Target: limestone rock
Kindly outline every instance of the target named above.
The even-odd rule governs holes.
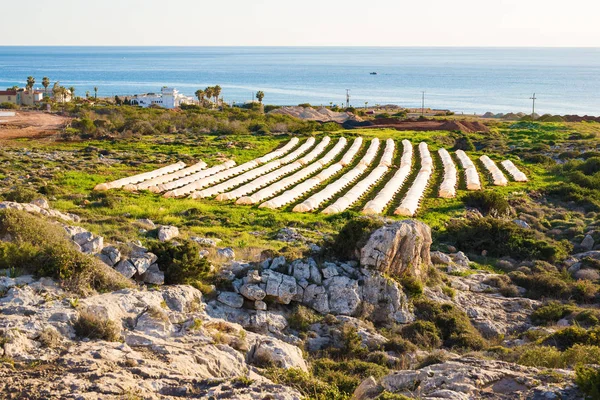
[[[361,301],[358,282],[345,276],[335,276],[324,282],[324,283],[327,288],[330,312],[334,314],[352,315],[356,312]]]
[[[268,270],[263,273],[263,279],[266,279],[266,296],[272,296],[278,302],[282,304],[289,304],[294,296],[295,296],[297,291],[296,286],[296,280],[292,277],[272,270]]]
[[[592,250],[595,242],[592,236],[588,234],[588,235],[585,236],[580,245],[581,248],[587,251]]]
[[[244,298],[240,295],[236,293],[232,292],[222,292],[218,294],[217,300],[224,304],[234,308],[240,308],[242,307],[244,302]]]
[[[374,232],[366,243],[360,250],[360,262],[363,267],[372,268],[384,273],[397,276],[411,275],[422,279],[426,277],[428,268],[431,263],[430,254],[430,248],[432,241],[430,227],[420,221],[412,220],[404,220],[385,225]]]
[[[157,264],[152,264],[141,276],[141,278],[144,283],[156,285],[163,285],[165,281],[165,276],[164,272],[160,270]]]
[[[137,272],[136,268],[129,260],[125,259],[126,260],[122,260],[115,266],[115,270],[122,274],[124,276],[128,278],[132,278]]]
[[[250,300],[259,301],[264,299],[267,293],[259,285],[255,284],[245,284],[240,287],[240,294],[246,298]]]
[[[434,251],[430,253],[432,263],[438,265],[449,265],[453,262],[451,257],[448,255],[439,251]]]
[[[227,259],[233,259],[235,258],[235,254],[232,248],[228,247],[226,248],[221,248],[217,250],[217,253],[218,255]]]
[[[158,230],[158,239],[162,242],[166,242],[171,240],[174,238],[179,236],[179,230],[177,227],[173,226],[161,226]]]
[[[280,368],[288,369],[291,368],[299,368],[306,372],[309,370],[302,356],[301,350],[297,347],[286,343],[280,340],[273,338],[266,338],[258,340],[249,353],[248,358],[250,362],[259,365],[274,365]]]

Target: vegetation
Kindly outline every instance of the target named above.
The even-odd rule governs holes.
[[[96,339],[108,341],[120,341],[120,329],[114,321],[102,318],[94,313],[85,311],[80,313],[79,316],[73,326],[77,336],[81,338]]]

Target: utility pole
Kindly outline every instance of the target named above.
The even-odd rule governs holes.
[[[425,95],[425,91],[422,91],[422,101],[421,116],[424,116],[424,107]]]
[[[536,97],[534,92],[532,97],[529,98],[531,99],[533,104],[532,107],[532,113],[531,117],[533,121],[534,120],[535,110],[535,105]]]
[[[346,108],[349,108],[350,106],[350,89],[346,89]]]

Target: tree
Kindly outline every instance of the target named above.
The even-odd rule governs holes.
[[[31,76],[30,75],[27,79],[26,89],[29,91],[31,91],[35,83],[35,78]]]
[[[60,92],[60,86],[59,81],[58,81],[54,83],[52,90],[53,95],[55,99],[55,101]]]
[[[71,87],[69,87],[68,91],[70,92],[72,100],[73,98],[74,100],[75,95],[74,97],[75,93],[75,89],[72,85]]]
[[[122,101],[118,95],[115,95],[115,102],[117,105],[121,105],[122,103]]]
[[[48,77],[43,77],[42,82],[42,84],[45,89],[45,93],[47,96],[47,91],[49,84],[50,86],[50,81]]]
[[[218,106],[218,100],[222,90],[220,86],[218,85],[217,85],[213,87],[213,95],[215,98],[215,102]]]
[[[86,99],[88,99],[90,96],[90,92],[88,91],[85,92]]]
[[[207,87],[204,91],[207,98],[211,99],[214,95],[214,88],[212,87]]]
[[[201,105],[205,104],[204,103],[204,97],[206,96],[206,92],[204,90],[198,89],[195,93],[196,97],[197,97],[200,104]]]
[[[94,90],[95,95],[94,98],[97,99],[98,86],[97,88],[95,85]]]
[[[263,104],[262,103],[262,101],[265,95],[263,91],[258,91],[256,94],[256,98],[258,99],[259,103]]]

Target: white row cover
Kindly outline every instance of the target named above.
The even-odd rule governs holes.
[[[413,150],[411,142],[405,139],[402,141],[403,147],[403,153],[400,164],[400,167],[391,179],[386,184],[382,190],[370,201],[365,206],[361,212],[365,214],[381,214],[386,206],[391,202],[395,194],[400,190],[411,171]]]
[[[342,141],[338,141],[338,143],[324,156],[320,159],[304,168],[289,176],[262,189],[250,196],[243,196],[236,201],[236,204],[255,204],[269,198],[295,184],[305,179],[323,168],[328,160],[332,160],[342,151],[345,146],[341,145]]]
[[[341,197],[337,199],[335,203],[325,208],[321,213],[328,214],[338,213],[347,209],[366,193],[374,185],[383,177],[388,170],[393,160],[395,146],[395,142],[391,139],[388,139],[379,165],[369,173],[369,175],[360,181]]]
[[[187,195],[208,186],[210,186],[229,178],[250,170],[272,159],[286,154],[299,142],[299,138],[292,138],[285,146],[268,154],[235,167],[223,170],[215,174],[196,180],[176,189],[168,191],[163,195],[165,198],[179,197]]]
[[[325,141],[326,137],[310,154],[295,162],[277,169],[267,174],[257,178],[250,182],[229,192],[219,194],[216,198],[218,201],[232,200],[256,191],[263,187],[300,168],[312,161],[318,154],[316,152],[317,148],[323,144],[323,150],[329,142],[329,140]],[[342,137],[338,141],[334,147],[335,151],[329,152],[320,160],[324,164],[329,163],[327,156],[331,155],[333,160],[333,154],[341,152],[347,143],[346,139]]]
[[[149,187],[148,190],[154,193],[160,193],[164,192],[181,187],[198,180],[215,174],[224,170],[234,167],[236,164],[234,160],[229,160],[225,162],[195,173],[186,177],[178,179],[174,181]]]
[[[350,148],[344,155],[340,161],[340,164],[345,167],[346,166],[350,164],[360,149],[362,145],[363,141],[362,137],[357,137],[353,142],[353,143]]]
[[[123,189],[128,191],[145,190],[150,188],[150,187],[176,180],[186,176],[190,175],[199,171],[203,170],[207,165],[203,160],[193,165],[169,174],[146,180],[136,185],[126,185]]]
[[[263,164],[268,162],[276,158],[278,158],[288,153],[299,143],[299,139],[296,137],[294,137],[284,146],[257,159],[258,164]]]
[[[419,151],[421,159],[421,168],[416,178],[400,205],[395,211],[394,213],[398,215],[413,216],[416,212],[419,206],[420,201],[427,187],[428,183],[433,171],[433,161],[426,143],[422,142],[419,145]]]
[[[481,184],[479,175],[475,166],[471,159],[467,155],[463,150],[457,150],[456,154],[465,172],[466,184],[467,190],[481,190]]]
[[[392,167],[395,148],[395,143],[393,139],[387,139],[386,142],[386,146],[379,165],[390,167]]]
[[[501,162],[501,164],[508,172],[513,178],[515,181],[520,182],[527,182],[528,180],[527,176],[515,166],[513,162],[509,160],[505,160]]]
[[[306,152],[309,148],[313,146],[315,142],[315,138],[311,137],[297,149],[285,157],[270,162],[227,180],[214,186],[192,193],[191,198],[196,199],[204,198],[219,194],[248,182],[277,168],[284,164],[287,164]],[[325,141],[325,146],[318,146],[317,153],[313,152],[314,157],[324,150],[326,146],[329,142],[331,138],[325,137],[322,142]]]
[[[494,185],[499,186],[506,186],[508,183],[508,181],[502,172],[495,163],[495,162],[490,159],[486,154],[480,157],[481,162],[483,163],[485,167],[491,174]]]
[[[456,196],[457,170],[455,165],[450,155],[446,149],[442,148],[437,151],[442,161],[444,170],[444,178],[441,184],[439,191],[439,197],[446,198],[452,198]]]
[[[177,162],[177,163],[166,166],[155,170],[140,174],[110,182],[106,183],[99,184],[94,187],[94,190],[99,191],[103,191],[111,189],[124,187],[125,185],[132,184],[136,184],[144,181],[150,179],[174,172],[183,168],[186,166],[184,162]]]
[[[373,154],[373,148],[376,156],[380,143],[378,139],[373,139],[370,144],[365,154],[358,164],[354,168],[347,172],[334,182],[331,183],[324,188],[293,208],[293,212],[308,212],[316,209],[325,201],[333,197],[363,174],[368,167],[372,162],[374,158]],[[355,157],[359,149],[356,145],[358,137],[344,158],[349,155],[353,156],[347,158],[351,161]],[[345,166],[341,160],[339,164]]]

